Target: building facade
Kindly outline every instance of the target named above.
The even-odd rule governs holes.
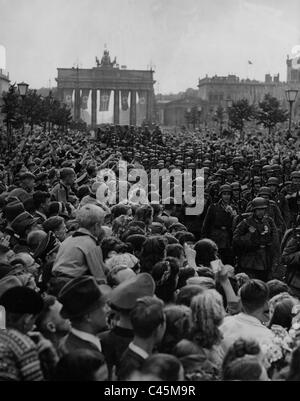
[[[1,108],[3,104],[3,102],[2,98],[3,92],[7,92],[9,88],[10,81],[9,79],[9,75],[4,73],[4,71],[0,69],[0,126],[3,125],[4,116],[1,112]]]

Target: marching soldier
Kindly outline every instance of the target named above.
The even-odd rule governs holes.
[[[298,214],[299,214],[300,208],[300,196],[299,192],[300,190],[300,171],[293,171],[291,175],[292,184],[293,192],[291,195],[286,195],[286,199],[288,202],[290,212],[291,216],[291,223],[290,221],[291,226],[295,226]]]
[[[221,186],[219,194],[220,194],[221,198],[218,203],[213,204],[209,206],[203,225],[202,232],[202,238],[208,238],[214,241],[218,246],[220,257],[224,263],[233,264],[232,239],[232,228],[233,220],[237,213],[232,202],[232,189],[230,185],[224,184],[226,185]]]
[[[267,185],[270,189],[271,193],[271,198],[277,205],[280,210],[287,227],[290,227],[290,214],[288,202],[283,194],[279,192],[279,179],[276,177],[270,177],[268,180]]]
[[[265,281],[273,278],[274,273],[278,266],[279,256],[279,239],[277,229],[273,219],[266,214],[268,205],[266,199],[259,197],[252,200],[252,213],[238,225],[233,234],[233,243],[238,253],[238,261],[239,271],[244,272],[252,278],[256,278]]]

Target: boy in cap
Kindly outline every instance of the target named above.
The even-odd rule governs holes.
[[[133,341],[131,342],[121,358],[119,371],[117,373],[119,380],[125,380],[135,371],[140,369],[143,363],[152,353],[156,345],[160,343],[165,333],[166,323],[164,309],[164,304],[159,298],[146,296],[137,300],[135,306],[131,312],[130,317],[134,333]]]
[[[111,378],[113,367],[116,366],[116,371],[118,371],[120,359],[130,342],[134,336],[133,330],[130,318],[130,313],[134,307],[138,298],[145,296],[153,296],[155,291],[155,284],[153,278],[147,273],[141,273],[123,282],[113,289],[109,298],[109,304],[112,310],[117,313],[119,319],[117,325],[112,329],[102,335],[103,352],[107,362],[109,373],[109,377]]]

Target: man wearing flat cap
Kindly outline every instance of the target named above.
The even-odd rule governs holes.
[[[102,351],[102,346],[98,334],[106,328],[106,318],[108,310],[106,302],[106,296],[101,290],[94,278],[90,276],[83,276],[70,281],[64,286],[59,293],[58,300],[63,306],[60,312],[63,318],[70,319],[72,326],[71,331],[66,338],[61,349],[62,353],[69,353],[75,350],[82,349],[90,350],[103,358]]]
[[[71,188],[75,181],[76,176],[75,171],[71,168],[67,167],[60,170],[60,182],[54,186],[54,187],[51,192],[51,197],[53,201],[56,201],[66,203],[70,203],[70,201],[69,197],[74,194]]]

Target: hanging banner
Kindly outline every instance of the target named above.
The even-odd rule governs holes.
[[[88,104],[89,94],[90,90],[88,89],[84,89],[82,90],[81,99],[81,109],[87,110],[86,109],[88,108]]]
[[[128,102],[129,90],[122,90],[121,93],[121,98],[122,110],[124,111],[128,110],[129,107]]]
[[[72,97],[73,93],[73,89],[64,89],[64,103],[68,105],[71,108],[73,106]]]
[[[139,90],[141,91],[138,91],[139,100],[139,104],[143,106],[146,105],[147,92],[143,90]]]
[[[109,109],[109,105],[111,90],[102,90],[101,88],[100,93],[100,104],[99,111],[108,111]]]

